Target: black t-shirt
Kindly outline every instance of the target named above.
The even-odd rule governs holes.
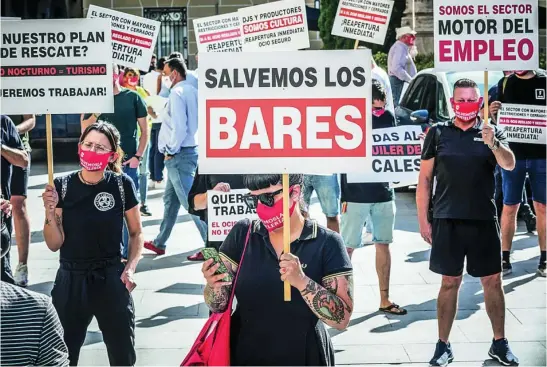
[[[199,217],[203,222],[208,223],[207,210],[195,210],[194,203],[194,199],[196,195],[205,193],[209,190],[211,190],[219,183],[228,183],[231,189],[245,189],[243,182],[243,175],[231,174],[226,174],[222,175],[212,174],[213,175],[205,174],[203,175],[199,174],[199,167],[198,167],[193,183],[188,196],[188,212]],[[207,241],[207,247],[214,247],[218,249],[222,243],[218,241]]]
[[[280,281],[279,262],[277,255],[269,239],[268,232],[260,221],[254,221],[249,241],[236,286],[237,308],[232,318],[231,333],[232,364],[237,365],[297,366],[310,365],[334,365],[334,352],[330,338],[323,324],[311,310],[295,287],[291,289],[292,302],[283,302],[283,282]],[[320,285],[324,279],[336,276],[352,274],[352,266],[342,239],[340,235],[321,226],[314,221],[306,220],[302,233],[299,239],[291,243],[291,253],[299,257],[304,273]],[[236,265],[240,264],[247,234],[252,221],[245,219],[235,225],[222,245],[220,252]],[[287,324],[289,319],[290,329],[279,326]]]
[[[7,115],[1,115],[1,144],[11,148],[23,150],[25,149],[20,137],[12,120]],[[12,166],[3,156],[1,159],[1,191],[2,195],[5,199],[9,200],[11,196],[10,184],[11,180]]]
[[[508,77],[503,95],[501,99],[501,103],[542,106],[546,106],[546,89],[547,77],[544,71],[537,71],[536,76],[530,79],[522,79],[514,74]],[[534,144],[516,143],[510,142],[509,145],[514,153],[517,160],[524,159],[546,159],[546,146],[542,144]]]
[[[389,183],[355,183],[347,184],[347,175],[343,174],[341,176],[341,202],[366,203],[375,203],[388,202],[394,200],[394,190],[389,188]],[[372,125],[373,129],[391,128],[397,126],[395,118],[391,112],[386,110],[380,117],[372,116]]]
[[[497,164],[494,154],[481,138],[482,124],[477,124],[473,127],[465,131],[454,125],[453,120],[433,126],[426,135],[421,160],[427,160],[434,158],[436,185],[433,202],[433,218],[442,218],[478,220],[493,220],[496,216],[496,209],[494,199],[494,171]],[[504,131],[492,124],[495,130],[495,136],[504,146],[508,145]],[[437,128],[441,131],[437,147],[435,143],[435,137]]]
[[[59,202],[57,207],[63,209],[62,221],[65,239],[60,251],[61,260],[76,261],[105,260],[121,256],[120,249],[124,216],[121,192],[125,193],[125,211],[129,210],[136,206],[138,202],[133,181],[125,174],[120,174],[122,189],[119,185],[117,174],[107,170],[103,181],[95,185],[88,185],[83,183],[78,176],[77,172],[69,174],[64,200],[62,192],[62,177],[54,180],[55,187],[59,195]]]

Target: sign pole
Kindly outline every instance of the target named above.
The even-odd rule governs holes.
[[[415,0],[412,0],[412,29],[415,30]]]
[[[284,245],[283,248],[283,252],[286,254],[290,253],[290,241],[291,237],[290,226],[289,196],[290,187],[289,184],[289,174],[282,174],[283,196],[283,241]],[[284,285],[284,302],[291,302],[291,286],[289,282],[285,280]]]
[[[354,50],[358,48],[359,44],[359,40],[357,39],[356,38],[354,45]]]
[[[48,184],[53,186],[53,155],[52,132],[52,118],[51,114],[46,114],[46,130],[47,152],[48,175]]]
[[[488,125],[488,119],[489,110],[488,106],[489,100],[488,90],[489,92],[488,83],[488,72],[484,70],[484,95],[483,99],[484,103],[483,102],[484,108],[484,123]]]

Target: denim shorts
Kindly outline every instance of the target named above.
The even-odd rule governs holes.
[[[340,187],[337,174],[325,176],[319,175],[304,175],[303,199],[307,207],[309,208],[312,194],[315,189],[319,202],[321,206],[322,210],[326,217],[331,218],[338,216],[340,204]]]
[[[340,230],[346,247],[353,248],[358,248],[362,246],[362,234],[364,225],[369,217],[372,225],[372,242],[378,244],[388,244],[393,242],[393,235],[396,210],[395,201],[389,201],[378,203],[347,203],[345,210],[341,215],[341,221]]]
[[[532,200],[546,205],[546,187],[547,183],[546,178],[546,163],[545,159],[523,159],[521,160],[516,160],[516,164],[513,171],[507,171],[502,169],[503,191],[503,203],[506,205],[515,205],[521,203],[522,199],[522,194],[527,172],[528,174],[532,191]]]

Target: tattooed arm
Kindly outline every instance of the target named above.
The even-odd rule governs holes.
[[[64,240],[64,233],[62,221],[62,217],[63,209],[59,208],[56,208],[52,211],[46,210],[46,217],[43,229],[43,233],[46,244],[51,251],[55,252],[59,250],[63,244]]]
[[[224,312],[227,308],[232,289],[232,284],[230,283],[222,282],[223,275],[213,275],[216,269],[215,265],[211,266],[206,261],[202,270],[207,281],[207,284],[204,291],[205,302],[213,313],[219,313]],[[222,261],[228,270],[228,273],[233,279],[237,271],[237,266],[220,254]]]
[[[302,296],[312,311],[327,325],[339,330],[343,330],[347,328],[353,311],[353,275],[347,274],[329,277],[323,279],[323,285],[321,285],[306,276],[306,287],[300,291]]]

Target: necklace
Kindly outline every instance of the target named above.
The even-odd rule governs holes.
[[[79,171],[78,174],[79,177],[82,182],[87,185],[96,185],[103,181],[104,179],[104,174],[103,177],[101,179],[95,182],[90,182],[84,179],[82,175],[82,171]]]

